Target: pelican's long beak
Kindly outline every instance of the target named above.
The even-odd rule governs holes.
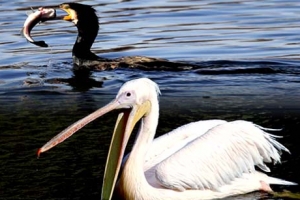
[[[142,117],[147,115],[150,111],[151,105],[150,101],[147,101],[140,105],[134,105],[130,113],[126,112],[119,114],[115,127],[110,146],[105,168],[102,190],[101,199],[104,200],[111,200],[112,196],[115,186],[124,154],[125,150],[127,144],[133,129],[135,125]]]
[[[71,136],[76,132],[86,125],[92,121],[109,112],[115,109],[121,108],[120,105],[120,103],[116,100],[113,101],[100,109],[99,109],[87,116],[80,120],[76,122],[71,125],[54,137],[42,147],[37,151],[38,156],[40,156],[40,154],[50,149],[58,144],[62,142]]]
[[[142,117],[147,115],[150,111],[151,105],[150,101],[146,101],[140,105],[135,104],[130,109],[126,109],[122,110],[117,119],[112,138],[107,159],[105,169],[104,177],[103,182],[101,199],[105,200],[109,200],[111,199],[116,182],[124,154],[125,149],[133,129],[135,125]],[[67,139],[79,130],[90,122],[113,110],[117,109],[128,108],[128,105],[123,105],[116,99],[110,103],[71,125],[64,130],[53,138],[37,151],[38,157],[42,153],[48,150]]]

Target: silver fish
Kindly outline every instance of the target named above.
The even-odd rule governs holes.
[[[56,17],[56,10],[52,8],[45,8],[41,7],[36,11],[28,15],[28,16],[21,31],[21,32],[23,35],[29,42],[41,47],[48,47],[48,45],[43,41],[34,41],[30,34],[30,33],[34,26],[40,22],[42,22],[51,19],[55,19]]]

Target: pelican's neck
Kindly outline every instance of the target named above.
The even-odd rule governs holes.
[[[151,102],[151,110],[147,116],[142,119],[139,131],[136,140],[129,157],[125,165],[121,177],[120,182],[120,186],[122,196],[126,199],[139,199],[137,195],[140,195],[139,190],[142,188],[148,187],[150,186],[147,181],[145,177],[143,168],[146,155],[147,151],[148,151],[151,144],[155,135],[158,122],[159,113],[159,109],[158,100],[156,99]]]

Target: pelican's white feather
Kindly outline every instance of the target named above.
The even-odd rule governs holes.
[[[232,121],[234,122],[222,123],[210,129],[203,135],[186,144],[185,146],[158,164],[155,168],[156,177],[160,184],[164,187],[181,191],[188,189],[209,189],[216,190],[220,187],[229,183],[242,176],[246,173],[253,173],[255,170],[255,165],[266,171],[270,171],[264,162],[280,162],[280,154],[281,150],[288,151],[285,147],[276,141],[273,136],[264,131],[258,126],[250,122],[244,121]]]
[[[194,140],[204,134],[210,129],[216,126],[227,122],[224,120],[202,120],[204,121],[193,122],[179,127],[170,132],[159,137],[154,140],[151,145],[147,153],[144,168],[145,172],[146,171],[160,162],[164,160],[185,146],[190,142]]]

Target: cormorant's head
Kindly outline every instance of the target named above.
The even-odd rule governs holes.
[[[80,25],[87,24],[97,24],[98,26],[98,19],[95,9],[91,7],[93,6],[77,3],[64,3],[59,5],[60,9],[64,10],[68,15],[64,16],[63,19],[64,20],[72,22],[77,26],[79,25],[78,23],[82,24]]]

